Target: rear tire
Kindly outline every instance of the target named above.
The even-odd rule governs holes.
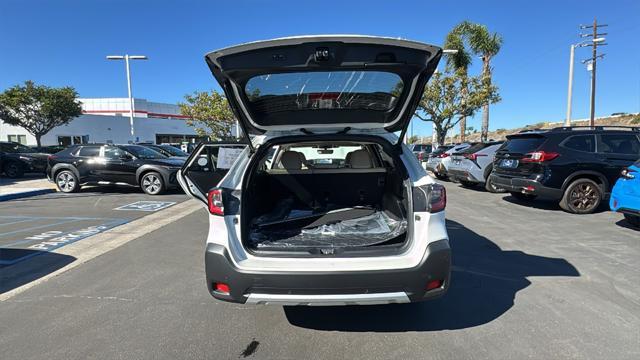
[[[624,216],[627,222],[633,226],[633,227],[640,228],[640,216],[636,215],[628,214],[624,214]]]
[[[506,191],[507,190],[498,187],[489,179],[491,178],[487,178],[487,179],[484,186],[486,191],[490,192],[491,193],[505,193]]]
[[[434,172],[435,175],[437,179],[442,180],[447,180],[448,178],[448,176],[437,173]]]
[[[21,178],[24,174],[24,170],[22,166],[19,163],[15,162],[8,162],[10,163],[4,165],[4,171],[5,175],[9,178]]]
[[[559,204],[564,211],[575,214],[589,214],[594,212],[600,205],[602,198],[602,192],[600,187],[597,183],[590,179],[582,178],[574,181],[567,187]]]
[[[68,170],[62,170],[56,174],[55,180],[58,190],[65,193],[71,193],[76,192],[80,188],[78,179],[72,171]]]
[[[477,183],[463,180],[460,180],[461,187],[462,186],[466,188],[473,188],[477,186]]]
[[[537,198],[537,195],[529,194],[525,194],[518,192],[510,192],[511,196],[519,200],[526,201],[531,201]]]
[[[165,191],[165,187],[163,179],[161,175],[157,172],[151,171],[152,172],[145,173],[142,177],[140,181],[140,187],[146,194],[151,195],[157,195],[161,194]]]

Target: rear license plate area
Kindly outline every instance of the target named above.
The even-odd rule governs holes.
[[[519,163],[519,161],[515,159],[501,159],[499,163],[499,167],[504,168],[517,168]]]

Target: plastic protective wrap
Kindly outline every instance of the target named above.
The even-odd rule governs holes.
[[[322,225],[310,228],[285,228],[271,227],[267,229],[253,228],[249,236],[250,241],[256,248],[327,248],[364,247],[384,243],[406,232],[407,220],[395,220],[382,211],[376,211],[372,214],[365,216]]]

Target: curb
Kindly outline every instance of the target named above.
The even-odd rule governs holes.
[[[51,188],[46,188],[48,189],[41,189],[25,191],[13,193],[8,194],[0,195],[0,202],[5,201],[23,198],[50,193],[56,192],[56,190]]]

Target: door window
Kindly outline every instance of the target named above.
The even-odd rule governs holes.
[[[78,151],[77,156],[84,157],[97,157],[99,156],[100,148],[98,147],[83,147]]]
[[[568,138],[563,142],[562,146],[566,148],[578,151],[587,152],[595,152],[595,136],[591,135],[580,135],[578,136],[572,136]]]
[[[184,176],[191,182],[189,189],[191,194],[206,201],[205,197],[209,190],[217,185],[227,173],[246,147],[246,145],[232,144],[218,144],[202,144],[192,155],[187,161],[187,167],[184,171]],[[195,190],[191,185],[195,185]]]
[[[637,136],[633,134],[602,134],[601,137],[601,143],[599,149],[600,152],[607,153],[612,153],[634,155],[640,155],[640,142]]]
[[[125,153],[123,150],[117,147],[111,146],[105,146],[104,149],[104,158],[112,160],[119,160]]]

